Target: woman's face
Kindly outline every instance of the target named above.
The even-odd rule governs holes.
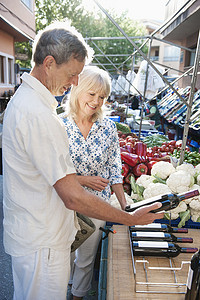
[[[80,113],[85,116],[90,117],[88,116],[92,116],[97,112],[98,112],[101,107],[102,107],[105,97],[106,96],[102,93],[97,92],[92,90],[87,90],[89,91],[83,92],[78,96],[79,113]]]

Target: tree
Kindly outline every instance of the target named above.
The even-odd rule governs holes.
[[[36,10],[35,9],[36,23],[36,32],[44,28],[55,20],[65,20],[66,18],[70,20],[72,25],[82,34],[84,38],[99,37],[124,37],[121,33],[104,14],[100,10],[96,15],[92,12],[88,12],[84,8],[81,0],[53,0],[55,1],[47,0],[35,0]],[[106,40],[101,39],[94,42],[91,40],[87,40],[88,44],[95,50],[95,55],[101,55],[101,56],[96,56],[96,61],[94,58],[94,62],[100,61],[99,67],[102,66],[107,69],[113,69],[114,73],[116,73],[116,71],[112,64],[116,64],[116,66],[120,66],[125,71],[131,68],[132,59],[125,56],[119,56],[119,54],[124,55],[124,54],[131,55],[134,51],[132,44],[125,39],[121,40],[112,40],[114,39]],[[120,16],[115,15],[113,11],[109,12],[109,13],[126,33],[129,36],[143,36],[146,34],[146,30],[142,24],[134,21],[127,17],[127,12],[125,12]],[[21,50],[17,50],[23,54],[25,50],[29,55],[29,61],[25,62],[30,66],[31,52],[31,47],[29,43],[17,43],[17,47]],[[106,57],[102,56],[102,52],[113,62],[111,64]],[[137,40],[138,46],[142,43],[142,40]],[[147,46],[142,50],[147,53]],[[139,59],[136,55],[135,60]],[[117,55],[110,57],[108,55]],[[20,65],[22,66],[22,61]]]

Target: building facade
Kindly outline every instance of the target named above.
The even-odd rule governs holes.
[[[1,0],[0,5],[0,93],[1,101],[8,96],[13,93],[15,87],[18,83],[19,78],[18,73],[19,71],[15,62],[16,55],[15,50],[15,42],[23,42],[32,41],[35,36],[35,17],[34,10],[35,0]]]
[[[184,47],[181,49],[179,63],[179,68],[180,72],[184,73],[194,65],[195,56],[200,27],[200,0],[169,0],[167,4],[166,3],[165,19],[170,21],[163,27],[161,32],[165,40],[166,40],[180,45]],[[192,71],[188,75],[179,80],[179,87],[185,87],[191,85],[191,81]],[[196,83],[196,88],[200,90],[200,76],[198,73]]]

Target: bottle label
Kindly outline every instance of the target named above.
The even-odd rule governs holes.
[[[133,227],[138,228],[161,228],[161,224],[159,223],[150,223],[152,224],[142,225],[136,225]]]
[[[135,232],[136,234],[136,236],[141,237],[157,237],[164,238],[165,236],[166,235],[162,232]]]
[[[139,247],[144,248],[169,248],[168,245],[168,243],[166,242],[160,242],[144,241],[138,241],[137,243]],[[133,247],[134,245],[136,243],[133,243]]]
[[[187,282],[187,286],[190,291],[191,289],[193,275],[193,271],[194,272],[191,268],[190,266],[189,268]]]

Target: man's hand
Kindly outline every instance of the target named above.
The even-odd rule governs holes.
[[[135,225],[144,225],[152,223],[155,219],[162,219],[164,216],[164,212],[158,213],[151,213],[150,211],[160,208],[163,205],[159,202],[156,202],[156,203],[149,205],[144,206],[135,210],[132,214],[135,218],[134,226]]]

